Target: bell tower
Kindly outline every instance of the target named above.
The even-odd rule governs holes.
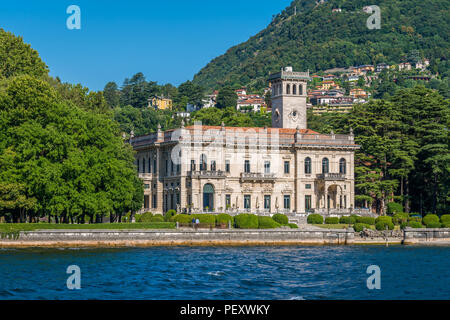
[[[281,72],[271,75],[269,78],[272,90],[272,127],[274,128],[307,129],[307,108],[306,104],[307,98],[307,81],[310,80],[309,72],[293,72],[292,67],[285,67]]]

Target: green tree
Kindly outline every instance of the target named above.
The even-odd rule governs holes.
[[[222,109],[230,107],[235,108],[236,108],[237,104],[238,97],[235,91],[230,87],[224,87],[223,89],[219,90],[219,94],[218,92],[216,107]]]

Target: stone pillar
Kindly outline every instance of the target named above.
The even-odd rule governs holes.
[[[157,195],[157,212],[161,214],[164,214],[163,205],[163,201],[164,201],[163,197],[164,193],[164,189],[161,166],[162,156],[161,148],[158,145],[157,150],[157,158],[156,156],[157,163],[156,167]]]

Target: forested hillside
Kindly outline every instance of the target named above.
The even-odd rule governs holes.
[[[229,49],[225,54],[214,59],[193,78],[195,83],[210,89],[228,85],[243,85],[258,89],[265,86],[267,77],[270,73],[277,71],[283,66],[292,65],[295,70],[310,70],[314,72],[331,68],[367,64],[386,63],[393,64],[411,59],[410,53],[416,50],[424,57],[430,59],[432,73],[438,73],[444,77],[448,76],[449,65],[450,3],[446,0],[332,0],[317,4],[315,0],[296,0],[280,14],[276,15],[268,27],[245,42]],[[366,23],[370,14],[363,12],[363,6],[378,5],[381,10],[381,29],[368,30]],[[332,12],[336,8],[341,8],[341,12]]]

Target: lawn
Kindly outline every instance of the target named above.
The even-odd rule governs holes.
[[[349,227],[351,225],[345,224],[314,224],[314,226],[315,226],[326,229],[345,229]]]
[[[174,229],[176,226],[176,224],[172,222],[152,222],[150,223],[124,223],[102,224],[55,224],[39,223],[35,224],[31,223],[23,224],[14,224],[0,223],[0,233],[11,233],[23,231],[48,230],[67,230],[72,229],[95,230],[117,230],[140,229]]]

